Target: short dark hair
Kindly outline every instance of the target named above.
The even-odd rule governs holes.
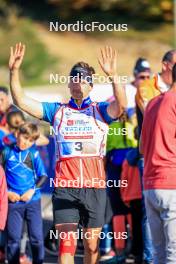
[[[72,70],[77,67],[81,67],[87,70],[88,72],[89,70],[90,75],[95,74],[95,72],[94,68],[87,63],[86,63],[82,61],[83,62],[79,62],[74,65],[71,70]]]
[[[163,57],[162,60],[162,62],[172,62],[173,56],[175,52],[176,54],[176,50],[171,50],[167,52],[166,52]]]
[[[39,137],[40,136],[40,132],[37,125],[33,123],[29,122],[25,122],[24,124],[20,126],[19,130],[19,134],[22,134],[26,135],[34,141],[36,141]]]
[[[95,69],[87,63],[86,63],[82,61],[83,62],[79,62],[75,64],[72,68],[70,72],[70,76],[72,76],[74,71],[78,70],[76,69],[78,68],[81,68],[85,70],[86,71],[86,75],[92,80],[92,75],[95,74]],[[93,86],[93,84],[90,80],[90,85]],[[78,73],[80,70],[81,69],[79,69]]]
[[[175,63],[172,69],[172,82],[175,83],[176,81],[176,63]]]
[[[7,95],[9,94],[9,91],[7,87],[0,86],[0,92],[2,92]]]

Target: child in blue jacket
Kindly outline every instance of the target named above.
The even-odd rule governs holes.
[[[11,145],[5,146],[2,152],[2,161],[5,171],[7,183],[9,204],[8,207],[7,230],[7,237],[8,241],[7,246],[7,258],[9,264],[19,264],[20,247],[21,237],[22,237],[23,225],[24,220],[26,220],[28,228],[28,233],[32,251],[33,264],[39,264],[43,263],[44,255],[43,232],[41,212],[41,199],[40,188],[47,179],[47,175],[41,159],[38,152],[34,146],[35,141],[38,139],[40,134],[37,125],[30,123],[24,123],[19,129],[17,137],[17,142]]]

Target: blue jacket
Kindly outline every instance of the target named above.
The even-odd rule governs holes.
[[[24,150],[20,150],[18,146],[16,144],[9,146],[5,146],[2,152],[2,157],[7,181],[8,191],[12,191],[15,192],[21,196],[23,194],[28,190],[35,187],[36,180],[40,177],[45,175],[47,176],[43,163],[41,159],[38,151],[34,144],[31,148]],[[31,200],[35,200],[40,199],[41,194],[39,189],[36,189],[34,194]]]

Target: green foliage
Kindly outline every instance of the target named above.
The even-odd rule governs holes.
[[[66,0],[68,1],[62,0],[47,0],[48,4],[52,4],[55,9],[57,10],[58,16],[61,16],[61,18],[71,18],[75,12],[77,14],[83,14],[90,10],[96,10],[100,12],[109,11],[109,13],[116,11],[116,15],[119,16],[124,15],[128,17],[132,17],[136,19],[140,18],[145,19],[159,20],[166,21],[173,19],[173,0]]]
[[[29,16],[36,20],[44,20],[46,21],[51,18],[59,19],[63,20],[68,19],[81,15],[86,15],[86,13],[90,11],[103,12],[107,12],[110,14],[116,12],[116,17],[122,16],[135,18],[135,20],[147,19],[164,21],[171,21],[173,18],[173,0],[39,0],[35,1],[19,0],[0,0],[0,15],[9,16],[9,13],[14,13],[15,6],[18,7],[16,11],[20,14]]]
[[[32,22],[26,19],[18,19],[13,26],[8,24],[2,28],[0,28],[0,47],[1,45],[0,53],[0,66],[8,65],[9,52],[10,46],[14,46],[16,42],[22,41],[20,42],[27,44],[26,49],[26,55],[24,61],[22,65],[23,71],[23,76],[22,76],[24,83],[30,84],[36,82],[45,82],[44,75],[45,71],[47,71],[50,67],[51,71],[55,69],[55,60],[47,51],[45,47],[41,42],[36,34],[36,32]]]

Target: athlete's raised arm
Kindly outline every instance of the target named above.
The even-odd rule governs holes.
[[[23,110],[29,114],[33,116],[41,119],[43,117],[42,104],[38,101],[31,98],[25,95],[25,94],[21,87],[19,76],[19,70],[22,63],[25,52],[25,45],[18,43],[15,47],[11,47],[10,52],[9,66],[10,74],[10,87],[13,100],[16,105]]]
[[[105,48],[101,49],[101,57],[97,59],[101,67],[105,74],[111,78],[112,82],[113,89],[113,93],[115,98],[115,101],[111,102],[107,109],[108,114],[113,118],[115,118],[119,117],[123,113],[127,103],[126,102],[126,97],[125,92],[123,87],[118,85],[117,68],[117,55],[116,50],[113,50],[112,47],[106,46]]]

